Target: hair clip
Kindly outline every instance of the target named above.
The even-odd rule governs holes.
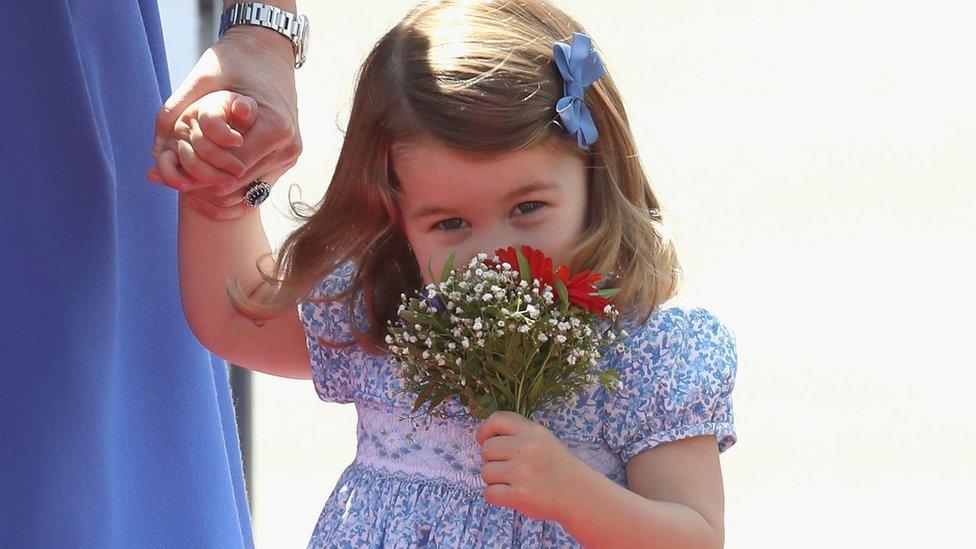
[[[596,51],[591,45],[591,39],[586,35],[574,32],[572,38],[571,45],[561,42],[556,42],[553,47],[554,59],[564,82],[564,96],[556,104],[556,109],[567,133],[576,133],[579,147],[587,151],[590,144],[596,142],[598,134],[593,118],[584,101],[584,89],[604,74],[604,66]]]

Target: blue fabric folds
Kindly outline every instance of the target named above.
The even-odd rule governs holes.
[[[0,36],[0,227],[0,273],[0,544],[4,547],[253,547],[236,426],[225,363],[202,347],[187,326],[181,310],[176,265],[176,193],[146,180],[156,110],[171,92],[156,0],[17,0],[3,3],[9,20]]]

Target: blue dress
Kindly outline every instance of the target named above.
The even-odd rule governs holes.
[[[467,414],[457,397],[446,400],[447,419],[433,418],[429,429],[415,428],[409,419],[412,396],[398,393],[403,387],[388,356],[369,355],[358,346],[333,351],[317,339],[350,339],[352,321],[367,326],[361,299],[354,319],[349,319],[341,303],[300,302],[300,312],[312,363],[314,388],[323,401],[355,404],[358,414],[356,455],[352,463],[342,472],[316,523],[308,547],[376,548],[451,547],[580,547],[558,522],[532,519],[511,508],[485,502],[480,449],[475,438],[480,421]],[[672,306],[657,309],[644,325],[622,322],[628,333],[623,350],[604,354],[603,359],[620,372],[625,388],[612,393],[597,384],[572,396],[565,408],[543,407],[531,419],[546,426],[585,462],[622,486],[627,486],[625,462],[642,451],[673,440],[703,434],[715,434],[720,453],[736,443],[731,398],[737,365],[735,334],[705,307]],[[332,295],[348,286],[354,269],[349,263],[320,281],[312,296]]]
[[[17,0],[3,3],[6,24],[0,34],[0,214],[2,288],[0,292],[0,542],[3,547],[253,547],[235,420],[225,365],[196,340],[182,315],[176,267],[176,192],[147,181],[155,112],[171,91],[155,0]]]

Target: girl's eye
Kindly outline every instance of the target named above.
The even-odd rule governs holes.
[[[527,201],[519,204],[515,207],[523,214],[527,214],[532,212],[536,210],[544,204],[543,202],[539,201]]]
[[[436,229],[448,231],[452,231],[456,230],[460,228],[464,222],[462,218],[449,218],[435,223],[433,228]]]
[[[436,222],[431,229],[449,232],[458,230],[464,227],[465,223],[464,219],[455,217]],[[524,215],[532,213],[546,204],[541,201],[526,201],[517,205],[518,215]]]

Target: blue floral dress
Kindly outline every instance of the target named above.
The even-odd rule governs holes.
[[[482,462],[475,436],[481,421],[467,414],[457,397],[446,400],[445,410],[452,418],[432,418],[428,430],[409,421],[412,396],[399,392],[402,386],[389,355],[371,355],[358,346],[335,350],[322,345],[317,338],[349,340],[353,319],[363,327],[367,326],[361,300],[352,320],[340,302],[320,303],[301,301],[299,308],[308,341],[315,391],[324,402],[355,403],[358,415],[356,456],[343,472],[316,522],[308,547],[389,548],[440,547],[581,547],[557,522],[532,519],[514,509],[485,502],[483,495]],[[566,405],[539,408],[531,418],[551,430],[579,458],[622,486],[627,486],[625,462],[642,451],[680,438],[713,433],[721,453],[735,443],[731,396],[737,365],[735,334],[707,309],[700,307],[672,306],[657,309],[643,325],[623,324],[629,334],[620,350],[605,353],[603,359],[622,374],[623,388],[612,392],[597,384],[572,396]],[[323,279],[311,295],[332,295],[348,286],[353,268],[348,264]]]

